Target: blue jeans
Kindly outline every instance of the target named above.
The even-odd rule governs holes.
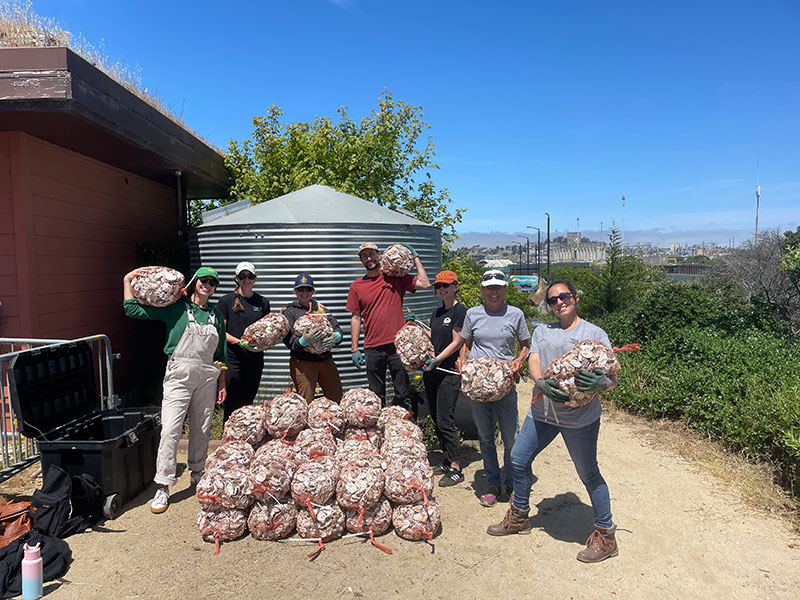
[[[494,402],[481,402],[471,401],[472,415],[478,430],[480,448],[489,485],[501,486],[500,471],[496,447],[494,422],[496,416],[504,448],[505,484],[510,488],[513,484],[513,479],[510,467],[511,463],[511,450],[514,444],[516,434],[519,430],[517,400],[517,394],[515,389],[504,397]]]
[[[608,486],[599,471],[597,460],[597,444],[600,419],[589,425],[576,429],[565,428],[535,420],[527,415],[511,452],[511,459],[514,481],[514,507],[524,511],[529,510],[529,501],[532,482],[532,463],[535,457],[554,440],[560,432],[577,472],[589,495],[594,512],[595,522],[598,526],[606,528],[613,526]]]

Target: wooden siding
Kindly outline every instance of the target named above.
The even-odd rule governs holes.
[[[0,336],[6,337],[19,334],[20,326],[20,317],[19,294],[17,277],[16,248],[12,186],[11,147],[12,134],[0,132],[0,303]]]

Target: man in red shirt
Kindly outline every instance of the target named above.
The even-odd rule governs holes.
[[[369,389],[380,397],[385,405],[386,383],[386,367],[390,370],[395,392],[395,403],[411,410],[411,401],[408,376],[396,352],[394,341],[395,336],[405,322],[402,305],[405,293],[430,288],[430,282],[417,253],[405,243],[413,255],[417,272],[417,276],[389,277],[380,272],[380,255],[376,243],[365,242],[358,249],[359,257],[366,270],[365,276],[353,282],[350,287],[346,308],[351,314],[351,346],[353,363],[358,369],[366,365],[366,369]],[[359,352],[359,341],[362,325],[364,332],[364,353]],[[415,317],[409,313],[410,319]]]

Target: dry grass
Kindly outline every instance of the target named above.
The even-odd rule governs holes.
[[[96,46],[90,43],[81,35],[65,30],[52,19],[39,16],[34,12],[31,0],[24,1],[14,0],[0,3],[0,47],[67,47],[112,78],[129,91],[194,135],[200,137],[183,121],[182,112],[178,115],[165,100],[156,92],[143,86],[139,72],[107,56],[102,45]],[[202,140],[213,147],[207,140]]]
[[[604,413],[606,417],[628,426],[651,445],[673,451],[688,461],[697,465],[712,475],[717,482],[737,495],[745,505],[755,510],[787,520],[796,530],[800,532],[800,502],[776,483],[776,470],[766,462],[755,462],[741,455],[733,453],[722,444],[708,438],[680,422],[664,419],[651,419],[630,413],[609,402],[604,402]]]

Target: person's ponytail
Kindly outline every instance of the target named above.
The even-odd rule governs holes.
[[[235,299],[233,305],[233,311],[237,313],[244,312],[244,308],[241,301],[239,294],[240,287],[238,282],[239,281],[235,280],[235,289],[234,291],[235,295]]]

